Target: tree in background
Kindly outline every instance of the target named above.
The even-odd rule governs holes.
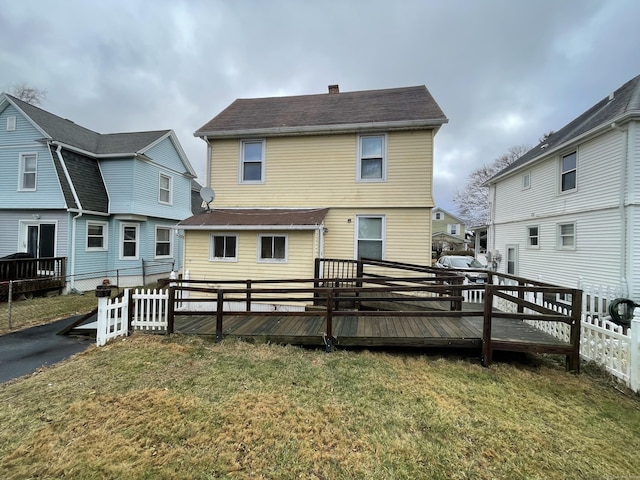
[[[11,95],[21,100],[30,104],[38,106],[42,104],[46,97],[46,91],[33,87],[29,85],[24,82],[17,84],[12,86],[10,90]]]
[[[488,224],[489,216],[489,210],[488,187],[482,186],[485,182],[497,173],[511,164],[519,158],[531,148],[526,145],[519,145],[512,147],[504,154],[497,158],[490,164],[486,164],[470,173],[463,189],[458,191],[453,198],[453,202],[457,207],[458,214],[469,226]]]

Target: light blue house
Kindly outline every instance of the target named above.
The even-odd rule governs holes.
[[[122,286],[143,284],[181,268],[183,245],[182,235],[174,228],[179,221],[191,216],[192,181],[196,175],[172,130],[106,134],[97,133],[6,94],[0,94],[0,257],[24,251],[35,257],[66,257],[67,289],[90,290],[105,279]]]

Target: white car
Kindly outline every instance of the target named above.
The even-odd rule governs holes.
[[[470,283],[483,284],[487,282],[488,277],[487,273],[474,270],[483,270],[487,268],[473,257],[469,256],[446,255],[441,257],[440,257],[434,265],[435,267],[440,268],[456,270],[473,270],[475,271],[463,272]]]

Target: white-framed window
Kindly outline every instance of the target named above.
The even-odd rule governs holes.
[[[139,255],[139,224],[127,223],[121,223],[120,234],[120,259],[125,260],[137,260]]]
[[[9,116],[7,117],[6,130],[9,131],[15,131],[16,129],[16,117],[14,116]]]
[[[539,226],[527,226],[527,247],[533,249],[539,249]]]
[[[531,186],[531,174],[532,173],[528,172],[522,175],[522,189],[525,190],[530,188]]]
[[[156,226],[155,233],[155,258],[172,257],[172,229],[168,227],[162,226]]]
[[[87,221],[86,226],[86,236],[87,240],[86,247],[86,251],[104,251],[108,250],[108,225],[106,222],[92,221]]]
[[[506,245],[506,273],[513,275],[518,275],[518,250],[516,245]]]
[[[356,236],[355,240],[356,244],[356,259],[366,258],[377,259],[384,259],[385,235],[385,216],[362,215],[356,217]]]
[[[240,145],[240,155],[239,178],[240,183],[264,183],[265,179],[265,140],[241,140]]]
[[[451,235],[457,236],[461,234],[460,224],[449,224],[447,225],[448,233]]]
[[[225,233],[225,234],[213,233],[210,237],[210,246],[209,261],[219,261],[238,262],[238,235]]]
[[[575,190],[577,186],[577,152],[575,151],[561,157],[560,164],[560,192],[566,192]]]
[[[288,239],[287,235],[270,235],[260,234],[258,237],[258,262],[275,262],[286,263],[288,259]]]
[[[21,153],[19,159],[20,169],[19,186],[19,190],[32,191],[36,190],[37,172],[37,153]]]
[[[442,220],[443,218],[443,214],[440,212],[435,212],[433,218],[435,220]]]
[[[172,198],[173,190],[172,186],[173,180],[171,176],[161,173],[159,175],[159,194],[158,199],[159,203],[163,204],[172,205]]]
[[[567,250],[575,250],[576,246],[576,224],[572,222],[570,223],[561,223],[557,225],[557,248]]]
[[[357,180],[361,182],[378,182],[386,180],[387,163],[386,159],[387,155],[386,139],[386,135],[362,135],[358,137]]]

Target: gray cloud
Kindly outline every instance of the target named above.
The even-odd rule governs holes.
[[[43,108],[100,132],[173,128],[199,175],[204,176],[205,145],[191,134],[236,98],[323,93],[328,84],[339,83],[342,91],[361,90],[426,84],[450,120],[437,135],[434,186],[437,204],[452,211],[451,197],[463,184],[468,172],[504,153],[512,144],[534,144],[545,131],[556,130],[639,72],[640,4],[634,0],[541,0],[534,2],[502,0],[398,1],[250,1],[181,1],[165,0],[143,1],[112,0],[103,2],[26,0],[22,2],[4,2],[0,18],[0,90],[23,81],[49,92]]]

